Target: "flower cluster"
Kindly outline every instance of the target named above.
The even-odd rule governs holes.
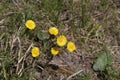
[[[63,47],[67,44],[67,49],[68,51],[72,52],[77,49],[76,48],[76,47],[74,42],[70,41],[67,43],[67,38],[66,37],[65,35],[59,35],[58,37],[57,35],[59,30],[55,27],[50,27],[49,29],[49,33],[52,35],[57,36],[57,39],[56,38],[56,43],[59,47]],[[52,47],[51,50],[51,54],[56,55],[59,53],[59,49],[56,47]]]
[[[65,35],[58,35],[59,33],[59,31],[57,27],[50,27],[48,31],[50,35],[54,36],[54,43],[53,41],[54,46],[51,46],[50,51],[52,55],[56,55],[60,52],[59,49],[59,48],[64,47],[65,48],[66,46],[66,48],[69,52],[73,52],[75,49],[76,51],[76,47],[74,42],[70,41],[68,41]],[[34,30],[36,26],[35,22],[32,20],[27,20],[25,23],[26,28],[30,30]],[[32,57],[36,57],[40,55],[40,51],[38,47],[34,47],[31,49]],[[50,37],[49,39],[51,39]]]

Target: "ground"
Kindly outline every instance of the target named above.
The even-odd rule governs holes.
[[[119,59],[120,53],[120,0],[1,0],[0,3],[0,80],[119,80],[120,78],[120,57]],[[45,40],[38,39],[37,35],[40,31],[47,34],[47,37],[44,37],[41,39],[50,37],[48,30],[52,26],[56,26],[59,30],[58,36],[62,34],[66,36],[68,41],[74,41],[77,49],[72,53],[66,50],[66,46],[61,48],[59,54],[55,56],[51,55],[49,48],[54,44],[49,43],[56,40],[50,40],[50,38]],[[99,52],[105,52],[109,53],[112,57],[112,64],[106,67],[105,71],[94,71],[93,66]],[[37,27],[33,30],[28,30],[25,25],[25,22],[29,19],[34,21]],[[34,45],[40,48],[40,54],[37,58],[32,57],[31,53],[31,49]]]

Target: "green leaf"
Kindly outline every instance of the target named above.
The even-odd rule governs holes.
[[[38,39],[43,40],[45,40],[49,38],[49,34],[45,33],[46,32],[39,31],[37,34]]]
[[[17,80],[17,78],[15,77],[13,77],[12,80]]]
[[[112,57],[108,52],[107,54],[107,65],[111,65],[112,63]]]
[[[112,59],[109,53],[105,52],[100,52],[98,55],[98,56],[93,66],[93,69],[96,71],[104,71],[107,66],[110,65],[111,65]]]

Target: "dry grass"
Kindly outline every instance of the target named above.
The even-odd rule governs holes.
[[[119,59],[120,53],[120,1],[118,0],[53,0],[17,0],[1,0],[0,3],[0,80],[67,80],[65,79],[72,80],[119,80],[120,78],[120,57]],[[66,35],[69,41],[70,40],[75,41],[77,48],[77,50],[72,54],[64,50],[57,56],[48,56],[49,52],[47,52],[46,50],[48,46],[42,48],[42,42],[37,40],[36,39],[35,37],[38,31],[42,31],[47,32],[50,26],[57,26],[62,34]],[[110,52],[110,55],[112,55],[113,61],[111,66],[110,66],[115,74],[107,75],[108,79],[106,79],[98,72],[94,72],[92,68],[93,63],[95,58],[96,58],[97,53],[101,52],[102,51],[106,51]],[[25,32],[26,28],[24,24],[27,19],[32,19],[36,22],[37,26],[37,27],[33,32],[29,33]],[[33,58],[31,55],[30,51],[32,46],[37,46],[42,50],[41,55],[37,58]],[[43,53],[45,50],[46,52],[47,53]]]

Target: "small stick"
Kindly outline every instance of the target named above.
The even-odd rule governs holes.
[[[73,77],[77,75],[83,71],[84,70],[81,70],[71,75],[66,79],[69,80]]]

